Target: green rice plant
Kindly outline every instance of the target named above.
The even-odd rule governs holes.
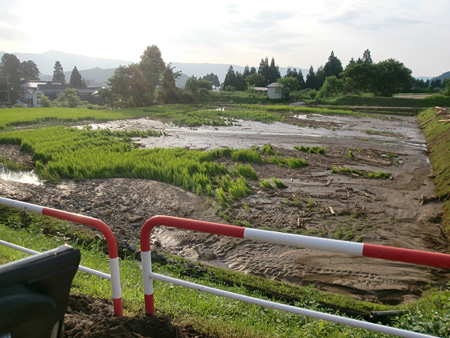
[[[241,176],[246,177],[251,179],[256,180],[258,179],[257,175],[255,171],[250,164],[246,164],[244,167],[244,165],[235,163],[235,165],[231,172],[236,176]]]
[[[273,187],[268,179],[263,179],[265,180],[260,181],[260,187],[264,189],[274,189],[274,187]]]
[[[216,191],[216,197],[220,205],[225,207],[230,208],[230,205],[227,197],[223,189],[219,187]]]
[[[274,177],[272,177],[271,180],[278,189],[283,189],[287,188],[287,187],[281,180],[277,179]]]
[[[325,154],[325,148],[318,146],[294,146],[294,149],[305,152],[319,154]]]
[[[249,149],[235,149],[237,150],[232,150],[231,155],[233,160],[236,161],[255,163],[259,164],[263,162],[263,161],[260,155],[257,151]]]
[[[391,176],[387,173],[380,171],[381,172],[371,173],[367,173],[367,175],[369,178],[382,179],[389,179],[390,177]]]
[[[267,163],[279,165],[279,166],[283,167],[287,166],[291,168],[300,168],[308,165],[306,161],[306,160],[293,157],[288,157],[270,156],[265,160]]]
[[[361,176],[372,179],[386,179],[390,178],[390,174],[381,171],[379,172],[363,172],[357,169],[344,167],[337,167],[333,166],[331,170],[332,173],[347,173],[356,175]]]
[[[235,181],[233,181],[233,183],[229,188],[228,190],[230,194],[232,200],[236,200],[247,196],[251,193],[250,185],[249,184],[244,178],[240,177]]]
[[[30,167],[21,163],[10,160],[0,156],[0,164],[2,165],[9,170],[14,171],[26,171],[31,169]]]
[[[308,203],[307,201],[307,206],[310,208],[312,208],[316,206],[316,203],[312,200],[312,196],[310,195],[309,194]]]
[[[347,157],[349,158],[353,158],[354,156],[353,151],[352,153],[352,149],[349,149],[348,152]]]
[[[264,145],[261,151],[266,154],[270,155],[274,155],[275,153],[275,152],[272,145],[270,144],[264,144]]]

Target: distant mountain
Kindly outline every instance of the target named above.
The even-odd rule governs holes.
[[[441,79],[439,80],[444,81],[444,79],[449,78],[450,80],[450,71],[448,71],[437,77],[433,78],[433,80],[436,80]]]
[[[75,65],[79,71],[89,69],[100,68],[105,69],[112,68],[116,68],[121,65],[127,65],[133,62],[130,61],[122,60],[105,59],[90,57],[75,54],[71,54],[57,51],[49,51],[41,54],[23,53],[12,53],[21,61],[25,61],[30,60],[36,63],[41,74],[52,75],[53,73],[55,62],[59,61],[66,72],[71,72]],[[0,52],[0,58],[4,53],[5,52]]]
[[[30,60],[36,63],[41,73],[41,80],[51,80],[54,68],[55,62],[59,61],[65,71],[66,81],[70,81],[70,75],[75,65],[83,78],[85,78],[89,86],[102,86],[106,84],[107,79],[111,77],[117,67],[131,64],[134,61],[107,59],[90,57],[56,51],[49,51],[41,54],[25,53],[12,53],[21,61],[26,61]],[[175,71],[181,71],[183,75],[177,80],[177,86],[182,87],[188,77],[193,76],[199,78],[211,73],[216,74],[222,83],[231,64],[195,63],[191,63],[171,62],[172,66],[175,67]],[[235,72],[243,72],[245,67],[237,65],[232,65]],[[303,69],[299,67],[289,67],[302,71],[305,79],[309,69]],[[286,74],[288,67],[279,67],[282,77]],[[5,53],[0,52],[0,57]],[[256,67],[259,65],[252,65]]]

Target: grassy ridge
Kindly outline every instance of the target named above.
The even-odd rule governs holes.
[[[450,234],[450,123],[438,121],[442,119],[442,116],[437,116],[435,109],[431,108],[421,113],[418,117],[424,132],[426,138],[429,151],[429,157],[432,164],[435,178],[434,180],[436,187],[436,195],[442,199],[445,200],[443,209],[444,213],[443,220],[443,224],[446,230],[447,234]]]
[[[155,307],[158,315],[169,315],[176,324],[191,325],[200,332],[216,337],[338,337],[387,337],[387,336],[336,324],[325,322],[210,295],[160,282],[155,280]],[[201,266],[173,258],[168,264],[153,263],[153,268],[155,272],[217,288],[250,296],[332,313],[335,312],[320,304],[331,304],[364,312],[389,309],[389,307],[354,300],[338,295],[319,292],[310,287],[300,287],[216,268],[205,270]],[[69,223],[35,214],[28,214],[9,208],[3,208],[0,223],[0,237],[4,240],[39,251],[47,250],[67,242],[82,251],[82,265],[108,273],[108,255],[99,251],[95,242],[87,246],[85,241],[71,242],[69,237],[50,238],[42,234],[41,223],[52,223],[67,235],[67,227],[73,227]],[[395,325],[405,329],[442,336],[448,336],[450,324],[448,313],[450,292],[444,291],[427,294],[422,300],[404,307],[406,314],[399,318]],[[130,316],[143,313],[142,273],[138,264],[130,257],[120,261],[120,266],[123,302],[125,315]],[[110,282],[78,271],[74,281],[71,292],[111,299]],[[25,256],[20,252],[0,246],[0,264]]]
[[[329,100],[324,100],[324,103],[337,105],[360,106],[368,106],[391,107],[422,107],[445,106],[450,106],[450,98],[443,95],[433,95],[421,99],[393,97],[384,97],[369,95],[346,95],[337,99]]]

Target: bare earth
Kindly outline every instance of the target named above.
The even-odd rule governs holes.
[[[441,229],[440,220],[442,210],[440,202],[421,203],[422,196],[433,196],[432,170],[427,158],[424,139],[415,117],[396,117],[390,120],[356,117],[324,116],[300,116],[291,120],[289,124],[275,123],[270,125],[253,122],[237,121],[233,127],[204,127],[196,129],[179,128],[157,121],[142,119],[112,122],[101,126],[113,129],[152,129],[166,131],[166,136],[135,140],[146,147],[170,147],[179,146],[195,149],[210,149],[220,147],[249,148],[254,145],[272,144],[281,155],[305,158],[309,165],[299,169],[284,168],[273,165],[253,165],[260,180],[273,177],[280,179],[287,185],[287,189],[261,189],[257,181],[251,182],[254,194],[233,204],[233,209],[223,210],[232,221],[248,222],[252,227],[283,231],[288,230],[299,233],[421,250],[447,252],[448,242]],[[360,299],[396,304],[414,299],[428,285],[444,285],[450,276],[443,270],[400,263],[342,255],[320,251],[234,239],[158,226],[152,233],[152,248],[209,264],[301,285],[313,283],[319,289],[348,294]],[[0,179],[1,196],[99,218],[110,226],[118,239],[138,244],[140,230],[146,219],[156,215],[168,215],[224,223],[204,196],[199,196],[170,185],[153,181],[120,179],[92,180],[82,182],[64,181],[58,185],[35,185]],[[370,179],[361,176],[331,173],[332,166],[350,167],[369,172],[383,171],[390,174],[390,180]],[[20,152],[15,146],[0,145],[0,156],[29,161],[29,156]],[[294,150],[292,146],[325,146],[326,155],[310,154]],[[347,157],[351,148],[354,157]]]

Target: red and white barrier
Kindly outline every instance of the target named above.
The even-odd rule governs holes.
[[[106,278],[111,280],[114,314],[116,317],[123,317],[123,311],[121,294],[120,277],[118,259],[118,249],[116,240],[114,235],[110,228],[101,220],[82,215],[67,212],[28,203],[0,197],[0,205],[4,205],[10,207],[26,211],[40,214],[89,226],[99,230],[104,236],[107,242],[109,255],[110,277]],[[100,273],[95,275],[100,276]]]
[[[258,299],[211,288],[161,275],[152,272],[151,262],[150,235],[153,228],[160,225],[232,237],[292,246],[322,250],[352,255],[376,258],[450,269],[450,255],[437,253],[391,247],[329,239],[290,234],[208,222],[165,216],[154,216],[146,221],[142,227],[140,239],[144,291],[145,309],[148,314],[155,315],[153,288],[153,278],[185,287],[259,305],[333,322],[403,337],[434,337],[432,336],[394,328],[372,323],[337,316]]]

